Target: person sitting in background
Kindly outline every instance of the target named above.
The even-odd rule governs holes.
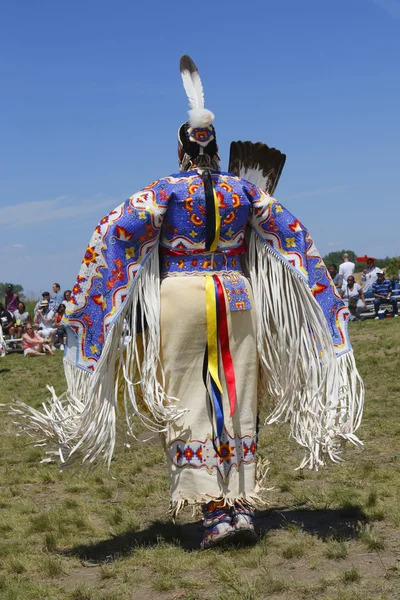
[[[13,339],[15,332],[15,328],[14,324],[15,324],[14,318],[11,312],[3,307],[0,303],[0,319],[3,332],[3,335],[9,335]]]
[[[16,330],[15,334],[17,338],[20,338],[26,325],[31,322],[31,318],[28,312],[24,303],[20,301],[17,309],[13,314],[15,321],[15,330]]]
[[[50,343],[51,351],[55,349],[54,345],[55,335],[55,329],[53,328],[53,324],[55,312],[50,309],[48,300],[43,300],[40,304],[35,316],[34,320],[34,324],[37,329],[39,334],[43,339],[46,343]]]
[[[349,256],[346,252],[343,255],[343,262],[339,267],[339,274],[343,276],[343,279],[346,284],[347,280],[350,275],[354,275],[355,268],[355,264],[349,260]]]
[[[65,290],[63,297],[63,305],[64,303],[65,307],[70,300],[70,299],[72,292],[71,290]]]
[[[64,350],[64,344],[65,328],[62,322],[62,318],[65,312],[66,307],[62,302],[58,307],[54,318],[53,327],[55,330],[55,344],[59,344],[60,350]]]
[[[57,305],[57,307],[61,304],[64,298],[63,295],[60,290],[60,284],[58,283],[53,283],[52,288],[54,295],[54,299]]]
[[[343,280],[343,275],[339,274],[337,270],[337,266],[335,264],[331,264],[328,269],[333,282],[338,291],[342,288]]]
[[[343,289],[343,299],[348,301],[348,307],[350,314],[349,320],[359,320],[358,302],[361,298],[364,308],[366,311],[367,307],[363,291],[360,285],[356,283],[353,275],[350,275],[347,280],[347,285],[346,283]]]
[[[32,357],[37,356],[41,356],[45,355],[44,350],[47,350],[50,354],[54,354],[50,347],[44,343],[44,341],[33,329],[32,325],[28,323],[25,328],[25,331],[22,336],[22,345],[24,352],[24,356]]]
[[[385,278],[385,274],[381,272],[377,274],[377,280],[372,287],[372,291],[374,299],[375,319],[379,319],[378,314],[381,304],[391,304],[393,312],[394,317],[398,317],[397,301],[391,299],[392,293],[392,285],[391,281]]]
[[[375,266],[375,260],[372,258],[368,258],[367,263],[367,268],[363,272],[361,279],[363,283],[363,289],[365,297],[371,298],[373,293],[372,290],[373,284],[376,283],[378,277],[378,273],[382,273],[382,271],[379,267]]]
[[[54,314],[57,309],[57,304],[55,300],[50,298],[50,293],[46,291],[42,293],[42,300],[39,300],[35,306],[34,312],[36,313],[39,309],[40,305],[43,301],[47,301],[49,306],[49,309],[53,311],[54,312]]]
[[[4,306],[6,311],[7,310],[13,314],[15,310],[17,310],[19,299],[18,295],[13,292],[13,285],[9,283],[6,287],[5,298],[5,302]]]

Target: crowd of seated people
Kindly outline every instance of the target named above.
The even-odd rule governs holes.
[[[25,356],[40,356],[48,353],[53,355],[56,348],[63,350],[65,342],[65,330],[62,319],[71,295],[71,290],[67,290],[62,294],[59,283],[54,283],[52,287],[53,295],[46,291],[42,293],[42,298],[35,304],[33,319],[27,310],[25,305],[14,292],[12,284],[6,286],[4,305],[0,303],[0,322],[2,333],[12,350],[21,342]]]
[[[373,299],[375,319],[379,319],[378,315],[381,305],[388,304],[392,306],[392,316],[398,317],[397,297],[391,298],[399,293],[395,288],[398,284],[398,280],[393,281],[386,278],[385,274],[380,268],[375,265],[375,259],[368,256],[366,262],[367,266],[363,271],[361,277],[362,286],[356,282],[354,276],[355,268],[355,264],[350,261],[348,254],[343,254],[343,263],[338,267],[332,263],[329,267],[329,271],[333,281],[339,293],[348,305],[350,316],[350,320],[361,320],[361,309],[368,310],[366,299]]]

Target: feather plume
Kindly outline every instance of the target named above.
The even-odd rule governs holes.
[[[207,109],[193,109],[189,111],[189,122],[191,127],[196,128],[204,128],[210,126],[214,119],[214,114]]]
[[[180,70],[185,91],[186,92],[191,110],[189,112],[189,120],[191,127],[208,127],[214,121],[214,114],[210,111],[204,108],[204,96],[203,87],[197,67],[191,58],[187,55],[183,55],[180,60]]]
[[[273,194],[276,188],[287,157],[278,150],[260,142],[257,143],[237,141],[239,142],[232,142],[230,147],[229,172],[249,181],[271,195]]]
[[[204,95],[203,88],[197,67],[191,58],[187,55],[183,55],[180,60],[180,70],[184,87],[188,98],[191,109],[204,109]]]

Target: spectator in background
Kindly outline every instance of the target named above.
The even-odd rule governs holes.
[[[72,292],[71,290],[65,290],[63,297],[63,303],[65,306],[69,302]]]
[[[44,350],[46,346],[43,339],[34,331],[31,324],[27,324],[24,331],[22,338],[22,345],[24,352],[24,356],[32,357],[37,356],[41,356],[45,355]],[[53,354],[49,346],[47,346],[49,353]]]
[[[57,309],[57,304],[55,300],[50,298],[50,293],[46,291],[42,293],[42,300],[39,300],[36,305],[34,311],[36,314],[39,309],[40,305],[43,301],[47,301],[49,306],[49,309],[53,311],[55,313]]]
[[[40,304],[38,309],[35,315],[34,324],[37,329],[39,334],[43,339],[46,343],[50,343],[51,351],[55,349],[54,345],[55,337],[55,330],[53,327],[55,312],[54,310],[50,309],[48,300],[43,300]]]
[[[373,284],[377,282],[378,277],[378,273],[382,273],[382,270],[378,267],[375,266],[375,260],[372,258],[368,258],[367,263],[367,268],[363,272],[362,278],[363,286],[365,297],[370,298],[372,297],[372,290]]]
[[[57,306],[61,304],[64,298],[63,299],[63,295],[60,290],[61,289],[59,283],[53,283],[52,289],[54,294],[54,299],[57,305]]]
[[[338,291],[342,288],[343,280],[343,276],[337,272],[337,267],[335,264],[331,264],[328,269],[333,282]]]
[[[347,282],[344,287],[343,299],[348,301],[348,306],[350,314],[349,320],[359,320],[358,301],[362,300],[365,311],[367,308],[363,291],[360,285],[356,283],[353,275],[349,275]]]
[[[392,285],[391,281],[385,278],[385,274],[381,272],[377,274],[377,281],[373,284],[372,289],[374,300],[375,315],[375,319],[379,319],[378,314],[381,304],[392,304],[393,313],[394,317],[398,317],[397,301],[391,299],[392,293]]]
[[[339,267],[339,274],[343,276],[343,280],[346,284],[349,276],[354,275],[355,268],[355,264],[349,260],[349,256],[346,252],[343,255],[343,262]]]
[[[62,302],[58,307],[54,318],[53,327],[55,330],[55,343],[59,345],[60,350],[64,350],[64,344],[65,328],[62,322],[62,318],[65,312],[66,306]]]
[[[13,314],[15,322],[16,337],[19,338],[21,337],[25,327],[29,323],[31,323],[31,318],[29,314],[26,310],[26,307],[24,303],[20,301],[17,309]]]
[[[5,298],[5,310],[7,310],[13,314],[15,310],[17,310],[19,299],[18,295],[14,293],[12,284],[8,284],[6,287]]]
[[[0,319],[3,332],[3,335],[9,335],[13,339],[15,332],[14,322],[14,318],[11,312],[3,307],[0,303]]]

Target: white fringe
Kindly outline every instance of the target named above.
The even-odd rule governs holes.
[[[317,470],[327,456],[334,462],[340,462],[343,442],[347,440],[360,447],[363,443],[354,435],[360,424],[363,410],[364,390],[363,383],[357,371],[352,350],[337,359],[327,324],[322,311],[304,280],[298,275],[252,232],[249,250],[249,270],[257,311],[257,345],[268,393],[276,407],[267,419],[267,425],[276,422],[290,422],[291,436],[307,451],[299,469],[308,467]]]
[[[5,357],[6,355],[6,345],[5,340],[3,336],[3,333],[1,323],[0,324],[0,357]]]
[[[201,514],[201,507],[207,504],[211,501],[219,502],[223,502],[225,506],[231,507],[236,505],[253,510],[260,509],[268,504],[266,497],[266,492],[270,491],[274,488],[266,488],[266,481],[269,468],[269,460],[261,457],[258,453],[256,468],[256,478],[254,491],[249,494],[232,495],[232,492],[223,493],[217,497],[204,493],[200,496],[194,497],[183,496],[179,499],[171,500],[168,514],[174,523],[180,513],[188,506],[192,507],[194,516]]]
[[[22,433],[35,438],[45,437],[35,445],[55,444],[58,450],[50,450],[47,454],[58,454],[63,469],[79,461],[91,465],[102,462],[110,466],[116,443],[117,415],[122,412],[125,417],[125,426],[119,428],[134,437],[134,422],[136,417],[151,431],[163,431],[182,414],[172,402],[178,399],[168,397],[164,390],[164,375],[160,362],[160,289],[158,251],[156,247],[137,275],[121,312],[109,331],[101,357],[93,373],[86,372],[64,359],[68,390],[58,398],[53,388],[47,387],[53,396],[43,405],[43,413],[19,401],[10,407],[10,414],[18,417],[17,425]],[[135,334],[139,302],[142,313],[142,334]],[[118,396],[122,391],[122,402],[118,402]]]
[[[187,507],[192,507],[194,516],[201,514],[201,507],[212,501],[217,502],[223,502],[224,506],[231,507],[236,505],[253,510],[259,509],[266,506],[267,503],[263,497],[255,492],[252,494],[245,494],[238,496],[233,496],[230,494],[222,494],[218,497],[216,497],[205,494],[195,499],[187,497],[183,497],[178,500],[171,501],[168,513],[168,515],[174,523],[181,512]]]

